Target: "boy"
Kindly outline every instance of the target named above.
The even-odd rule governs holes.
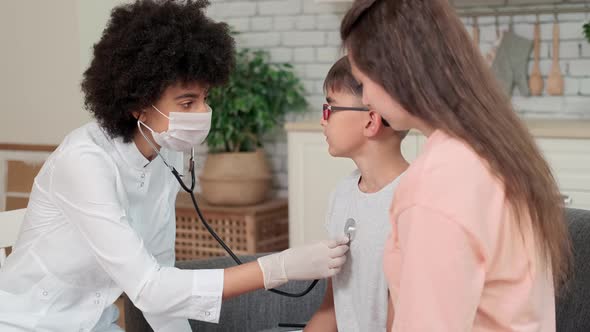
[[[339,274],[330,279],[323,303],[305,328],[305,332],[314,331],[385,331],[391,328],[391,317],[387,286],[382,270],[382,259],[385,241],[390,231],[388,212],[399,178],[409,165],[401,153],[401,142],[407,133],[394,131],[379,115],[362,104],[362,87],[358,85],[351,73],[350,64],[347,57],[343,57],[331,68],[324,82],[327,103],[324,107],[321,124],[329,146],[329,152],[332,156],[349,158],[354,161],[358,169],[339,183],[331,196],[326,219],[326,227],[330,237],[343,234],[347,220],[354,219],[357,228],[350,242],[350,255]]]

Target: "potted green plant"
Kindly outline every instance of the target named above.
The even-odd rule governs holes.
[[[209,152],[200,176],[201,191],[204,198],[211,204],[236,205],[247,205],[259,203],[267,198],[272,185],[272,175],[262,148],[265,136],[284,122],[285,115],[289,112],[297,112],[305,110],[307,105],[302,84],[294,73],[291,65],[286,63],[271,63],[267,52],[258,50],[242,49],[236,53],[236,65],[227,85],[210,90],[208,101],[213,110],[211,129],[207,142]]]
[[[589,43],[590,43],[590,22],[583,25],[584,34]]]

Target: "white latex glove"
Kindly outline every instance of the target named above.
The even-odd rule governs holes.
[[[328,240],[317,243],[288,249],[278,253],[265,256],[258,258],[258,262],[264,276],[264,284],[266,289],[271,289],[279,286],[291,280],[307,280],[322,279],[334,276],[339,272],[346,259],[346,253],[350,247],[347,244],[349,240],[347,236],[333,240]]]

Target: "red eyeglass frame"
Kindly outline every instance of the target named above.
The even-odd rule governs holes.
[[[369,108],[365,107],[359,107],[339,106],[334,106],[327,104],[323,104],[323,108],[322,113],[323,119],[327,121],[329,118],[332,112],[343,111],[369,111]]]
[[[361,111],[365,112],[370,110],[366,107],[360,107],[338,106],[334,106],[327,104],[323,104],[322,115],[323,119],[327,122],[329,118],[331,114],[331,113],[339,111]],[[382,122],[384,126],[389,126],[389,124],[386,120],[382,118]]]

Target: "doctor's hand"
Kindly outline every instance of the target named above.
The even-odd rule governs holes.
[[[346,253],[349,249],[347,236],[333,240],[328,240],[317,243],[291,248],[284,251],[259,258],[258,262],[264,276],[264,283],[266,290],[280,286],[290,280],[305,280],[322,279],[334,276],[339,272],[346,259]]]

